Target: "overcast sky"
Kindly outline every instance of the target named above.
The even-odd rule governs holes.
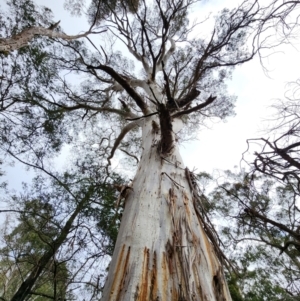
[[[239,166],[242,154],[247,149],[246,138],[262,137],[262,132],[258,131],[266,128],[267,124],[264,120],[270,117],[270,106],[275,99],[283,98],[287,83],[297,79],[300,60],[298,50],[294,47],[287,46],[277,49],[277,53],[265,59],[264,63],[268,68],[269,72],[267,77],[264,72],[257,58],[241,66],[236,67],[232,80],[228,82],[230,92],[234,94],[238,97],[236,104],[236,116],[228,119],[226,123],[222,122],[216,124],[210,129],[203,128],[198,135],[198,140],[182,144],[182,156],[186,165],[191,169],[195,168],[199,171],[204,171],[211,172],[215,169],[231,169],[235,166]],[[63,0],[38,0],[36,3],[50,7],[54,14],[54,21],[61,20],[60,24],[66,34],[76,34],[87,30],[89,26],[84,18],[71,17],[69,12],[63,10]],[[240,1],[211,0],[200,3],[191,18],[205,16],[212,12],[212,16],[225,7],[232,8]],[[18,172],[19,179],[25,172]]]

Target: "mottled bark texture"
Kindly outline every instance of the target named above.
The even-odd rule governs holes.
[[[216,256],[212,245],[208,239],[196,211],[193,196],[180,155],[175,144],[167,156],[161,152],[160,138],[161,134],[158,124],[162,125],[157,116],[144,120],[143,131],[143,152],[137,172],[132,184],[132,189],[127,196],[121,225],[107,280],[101,300],[143,301],[162,300],[168,301],[231,300],[230,295],[223,274],[221,265]]]

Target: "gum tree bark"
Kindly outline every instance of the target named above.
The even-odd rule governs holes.
[[[142,128],[143,142],[142,141],[143,152],[137,172],[125,201],[125,208],[115,250],[109,270],[109,275],[104,290],[102,300],[232,300],[225,281],[222,267],[208,238],[196,209],[195,199],[188,180],[188,176],[176,145],[168,155],[161,154],[161,146],[160,142],[161,132],[155,125],[159,120],[150,118],[144,120]]]

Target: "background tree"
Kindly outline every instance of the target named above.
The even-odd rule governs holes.
[[[2,300],[10,300],[21,285],[24,280],[37,265],[40,259],[47,250],[49,244],[54,240],[57,235],[57,228],[52,225],[59,223],[55,219],[55,213],[50,203],[42,203],[38,200],[32,200],[22,204],[26,207],[21,213],[18,221],[18,225],[9,233],[4,232],[2,238],[5,245],[0,251],[1,265],[1,296]],[[34,300],[44,300],[44,297],[56,300],[59,298],[63,300],[66,298],[67,282],[69,275],[65,262],[59,262],[53,256],[36,282],[33,290],[29,291]],[[9,225],[7,220],[4,231],[8,231]]]
[[[243,157],[250,170],[239,174],[229,172],[225,175],[226,179],[212,194],[211,199],[215,210],[227,219],[230,227],[223,225],[223,233],[226,238],[226,246],[232,250],[232,260],[238,264],[240,271],[235,279],[241,286],[245,298],[250,300],[257,299],[262,295],[270,300],[298,300],[300,295],[299,286],[300,217],[299,196],[299,123],[298,108],[299,104],[298,91],[298,82],[289,84],[285,101],[278,101],[273,106],[273,113],[268,131],[267,138],[247,139],[248,148]]]
[[[297,10],[299,9],[300,1],[286,1],[272,0],[263,7],[264,15],[260,22],[256,32],[257,36],[256,42],[258,47],[258,51],[260,55],[260,61],[263,68],[265,72],[268,72],[268,69],[265,65],[265,58],[275,53],[268,50],[280,49],[282,45],[290,44],[294,46],[297,44],[298,33],[297,33],[299,25],[298,20],[298,15]]]
[[[2,231],[2,243],[3,247],[0,251],[1,272],[2,286],[0,291],[2,300],[28,300],[42,298],[57,300],[61,298],[74,298],[75,294],[87,300],[95,298],[101,291],[107,262],[107,257],[114,243],[114,227],[118,227],[120,210],[115,209],[116,190],[112,184],[104,184],[95,180],[97,174],[94,174],[94,180],[79,177],[66,172],[62,175],[51,175],[50,179],[44,176],[38,176],[34,181],[33,187],[27,188],[23,191],[21,196],[12,196],[8,206],[12,209],[1,210],[2,213],[11,212],[10,223],[6,223]],[[108,218],[99,214],[102,210],[112,216],[109,224],[104,225],[103,219]],[[120,185],[120,178],[116,177],[114,183]]]
[[[245,173],[236,174],[228,171],[225,175],[225,181],[214,190],[209,198],[213,213],[218,219],[223,221],[219,226],[222,230],[221,236],[225,252],[236,267],[229,279],[234,279],[241,292],[244,300],[298,300],[300,294],[299,289],[299,223],[300,213],[297,206],[298,198],[290,184],[281,184],[265,176],[258,176],[253,180]]]
[[[50,9],[46,7],[37,7],[32,1],[14,0],[6,3],[9,8],[10,13],[5,16],[5,13],[1,15],[1,20],[2,30],[0,44],[0,53],[6,55],[13,51],[24,47],[28,45],[28,43],[32,44],[39,36],[43,36],[53,38],[60,38],[68,41],[86,37],[90,34],[99,34],[99,32],[93,32],[93,25],[84,33],[73,36],[67,35],[59,30],[59,25],[60,21],[56,22],[52,22],[52,13]],[[32,54],[38,55],[37,50],[41,51],[40,47],[36,48],[33,48]],[[42,64],[41,59],[44,57],[40,57],[39,63]],[[46,52],[42,52],[45,57]]]
[[[59,299],[59,295],[74,296],[73,291],[84,298],[91,298],[101,292],[103,274],[107,264],[101,259],[111,252],[115,232],[106,226],[98,212],[103,208],[109,214],[113,216],[111,228],[119,222],[117,210],[114,205],[115,189],[108,183],[119,183],[121,180],[109,180],[107,185],[103,185],[103,178],[95,166],[83,167],[75,164],[72,170],[66,173],[58,172],[51,160],[57,156],[63,145],[71,142],[71,122],[74,116],[66,116],[64,110],[59,110],[51,104],[39,101],[46,91],[56,91],[58,81],[62,83],[61,70],[50,57],[50,53],[63,50],[52,39],[40,37],[45,34],[40,31],[35,35],[36,28],[46,28],[47,32],[59,29],[57,24],[51,29],[47,28],[53,23],[50,9],[36,7],[31,1],[10,1],[8,5],[9,12],[3,10],[1,16],[1,34],[5,39],[0,40],[3,45],[17,34],[26,33],[28,29],[33,30],[34,35],[29,36],[30,44],[16,51],[1,51],[0,58],[2,63],[0,85],[2,107],[1,112],[1,155],[21,163],[34,170],[42,172],[43,176],[38,178],[26,197],[14,198],[8,211],[17,209],[20,215],[28,214],[26,221],[37,225],[32,229],[37,248],[34,259],[23,257],[23,264],[21,270],[17,269],[19,258],[11,258],[7,261],[9,254],[3,249],[2,258],[3,270],[10,266],[14,272],[13,277],[9,272],[2,275],[9,286],[1,292],[1,296],[7,300],[20,300],[42,298]],[[44,228],[39,229],[42,223],[38,221],[37,208],[19,210],[25,206],[24,202],[31,203],[34,195],[56,209],[52,218],[58,219],[50,225],[55,226],[56,233],[45,242],[44,237],[49,235],[48,230]],[[14,228],[5,234],[4,243],[8,243],[11,236],[21,235],[25,241],[32,238],[22,235],[22,227],[25,217],[19,216],[20,226],[17,222]],[[59,267],[64,267],[66,276],[62,285],[58,283]],[[11,244],[11,252],[18,253],[21,243],[20,239]],[[57,31],[55,36],[66,38],[61,32]],[[97,225],[101,225],[101,236]],[[26,245],[31,246],[30,239]],[[28,221],[30,216],[33,221]],[[49,278],[49,283],[44,283]],[[89,250],[85,249],[88,244]],[[56,271],[50,270],[55,267]]]
[[[249,151],[252,151],[255,146],[255,158],[252,163],[248,158],[248,154],[246,151],[244,158],[249,164],[253,174],[257,173],[266,175],[272,177],[277,180],[288,184],[294,189],[294,193],[298,195],[300,186],[299,177],[300,168],[299,157],[300,146],[299,135],[299,118],[298,114],[299,102],[299,97],[298,93],[299,87],[299,82],[289,84],[290,88],[286,95],[288,100],[284,101],[278,101],[273,106],[274,111],[273,124],[269,131],[270,131],[268,138],[260,138],[248,139]]]

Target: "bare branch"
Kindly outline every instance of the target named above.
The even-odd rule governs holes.
[[[135,155],[131,154],[125,150],[120,148],[120,150],[129,156],[133,158],[137,161],[138,164],[139,162],[139,160]]]
[[[183,115],[192,113],[193,112],[198,111],[212,103],[217,97],[214,97],[210,96],[205,102],[198,105],[190,109],[178,112],[172,115],[173,118],[177,118]]]
[[[288,233],[295,238],[295,239],[300,240],[300,234],[299,234],[282,224],[274,221],[257,212],[257,211],[253,209],[248,207],[244,211],[251,216],[254,216],[258,218],[263,221],[275,226],[280,229]]]
[[[152,116],[157,114],[160,112],[155,112],[153,113],[139,117],[133,118],[126,118],[127,121],[131,121],[140,120],[140,119]]]
[[[140,125],[139,122],[135,121],[128,124],[122,129],[120,134],[118,136],[115,141],[109,157],[107,158],[109,165],[111,165],[111,161],[110,161],[113,157],[116,150],[120,144],[127,133],[136,127]]]

